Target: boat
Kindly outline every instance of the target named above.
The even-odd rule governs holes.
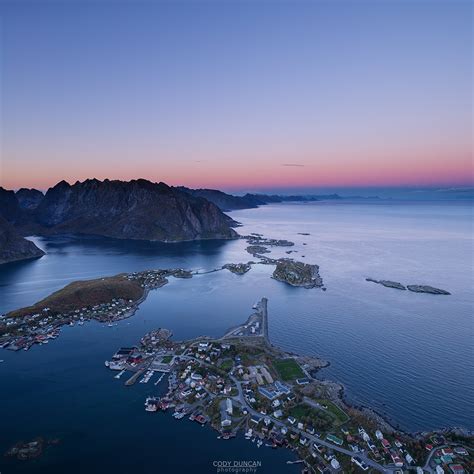
[[[162,374],[154,384],[155,386],[159,384],[165,375],[165,373],[162,373]]]
[[[159,398],[153,397],[147,397],[145,401],[145,410],[149,412],[154,412],[158,411],[159,405]]]
[[[118,373],[118,374],[113,377],[117,379],[118,379],[122,378],[121,377],[125,372],[125,370],[122,370],[122,371]]]
[[[105,366],[108,367],[109,367],[110,364],[109,361],[105,361]]]

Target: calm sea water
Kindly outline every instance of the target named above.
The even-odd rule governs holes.
[[[288,451],[260,448],[242,439],[219,441],[212,430],[162,414],[148,414],[143,409],[144,396],[162,389],[149,383],[126,388],[102,364],[119,346],[133,344],[148,330],[159,327],[172,328],[176,340],[204,334],[221,335],[225,329],[246,319],[254,302],[262,296],[268,296],[271,341],[291,351],[320,356],[332,362],[320,375],[343,382],[350,400],[375,407],[407,430],[422,430],[455,425],[474,429],[473,362],[473,218],[471,205],[462,203],[353,203],[345,202],[275,205],[232,213],[232,217],[242,223],[239,233],[261,232],[264,236],[293,240],[296,259],[318,264],[328,291],[291,288],[270,278],[272,266],[255,266],[243,277],[224,271],[182,280],[175,280],[151,294],[135,315],[112,328],[93,322],[80,327],[65,328],[60,338],[48,345],[17,353],[0,352],[0,412],[1,416],[0,451],[6,450],[14,442],[38,436],[59,437],[62,443],[49,449],[41,459],[21,464],[0,457],[1,472],[65,472],[131,472],[215,472],[212,460],[262,460],[261,472],[297,472],[284,462],[293,457]],[[89,239],[56,238],[34,240],[49,253],[40,260],[5,266],[0,270],[0,313],[32,303],[71,281],[149,268],[179,267],[208,270],[226,263],[248,261],[244,241],[173,244],[169,245]],[[416,284],[428,284],[449,290],[452,296],[438,296],[393,290],[365,281],[367,276]],[[270,256],[286,256],[284,248],[276,248]]]

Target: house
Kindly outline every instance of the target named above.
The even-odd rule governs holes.
[[[336,470],[340,468],[340,464],[336,458],[334,456],[331,461],[331,464],[332,468]]]
[[[304,437],[301,437],[299,441],[302,446],[306,446],[307,442],[308,444],[308,439]]]
[[[453,456],[454,454],[454,453],[453,449],[449,448],[442,448],[442,450],[441,450],[443,455],[448,456]]]
[[[303,423],[299,422],[298,422],[297,426],[299,430],[300,428],[300,430],[304,429],[304,427]]]
[[[384,439],[381,440],[381,443],[383,447],[388,449],[389,448],[392,446],[390,445],[389,441],[384,438]]]
[[[260,394],[272,401],[278,397],[279,395],[279,393],[271,387],[258,387],[258,390]]]
[[[291,391],[291,389],[286,385],[278,380],[274,382],[274,384],[276,388],[281,394],[285,394],[288,395]]]
[[[390,454],[391,457],[393,462],[396,467],[401,467],[403,466],[403,462],[402,460],[396,451],[391,451]]]
[[[261,418],[255,415],[250,418],[250,421],[256,424],[260,424],[259,423],[261,420]]]
[[[302,378],[296,379],[296,383],[299,385],[303,385],[311,383],[310,382],[309,378],[306,377]]]
[[[228,403],[229,399],[228,399],[220,401],[221,426],[229,426],[232,422],[231,418],[232,410],[232,404],[230,405],[231,409],[229,414],[229,407]]]
[[[296,419],[294,417],[290,416],[286,419],[290,422],[289,423],[293,425],[296,421]]]
[[[452,473],[459,474],[464,474],[465,471],[464,470],[463,466],[459,464],[451,464],[450,463],[449,468]]]
[[[229,398],[227,398],[226,401],[226,412],[230,415],[234,414],[233,413],[233,409],[232,400]]]
[[[276,419],[277,418],[281,418],[283,415],[283,413],[281,409],[277,410],[273,413],[273,415]]]
[[[230,417],[228,413],[224,410],[221,410],[221,427],[230,426],[232,422]]]
[[[278,399],[276,399],[272,402],[272,406],[276,408],[280,406],[281,403],[280,402]]]

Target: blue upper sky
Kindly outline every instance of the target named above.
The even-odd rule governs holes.
[[[175,184],[241,189],[315,188],[333,186],[463,185],[472,183],[472,4],[467,1],[316,1],[166,2],[66,1],[46,2],[40,1],[1,2],[2,136],[1,184],[7,187],[32,186],[44,188],[62,179],[73,181],[89,177],[125,179],[143,177]]]

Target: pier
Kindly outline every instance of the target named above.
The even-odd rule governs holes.
[[[141,369],[132,375],[125,383],[126,386],[130,386],[134,384],[138,379],[145,371],[145,369]]]

